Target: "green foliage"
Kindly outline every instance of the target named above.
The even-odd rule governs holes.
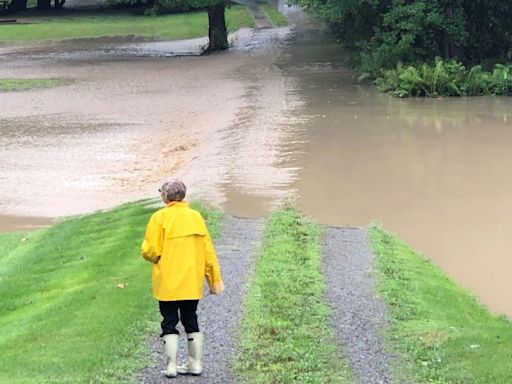
[[[148,334],[155,333],[158,326],[157,303],[151,296],[151,267],[140,256],[139,251],[147,221],[154,210],[147,207],[148,200],[124,205],[116,209],[67,220],[40,231],[23,234],[0,234],[0,353],[2,364],[0,383],[136,383],[136,372],[152,362],[146,340]],[[203,216],[207,217],[210,231],[215,233],[210,224],[217,226],[218,214],[202,210]]]
[[[347,366],[336,351],[329,325],[330,311],[323,298],[325,284],[320,267],[320,230],[318,226],[310,222],[289,205],[272,215],[267,225],[264,243],[246,301],[241,330],[241,353],[236,364],[236,370],[245,383],[271,383],[289,384],[296,383],[352,383]]]
[[[447,59],[457,59],[467,64],[479,64],[485,59],[502,62],[512,59],[512,2],[505,0],[475,1],[449,0],[292,0],[292,2],[304,6],[329,24],[341,43],[350,49],[357,51],[360,56],[359,66],[364,78],[376,79],[382,70],[395,68],[399,62],[410,64],[421,62],[431,62],[438,56]]]
[[[434,263],[417,254],[395,236],[386,232],[374,224],[369,229],[372,246],[377,257],[378,274],[379,278],[378,287],[380,294],[391,310],[392,326],[388,334],[388,339],[391,346],[406,363],[395,370],[402,382],[429,383],[439,383],[504,384],[512,382],[512,323],[503,316],[493,316],[469,293],[461,288],[446,276]]]
[[[506,65],[496,64],[492,72],[484,71],[480,65],[472,67],[469,71],[460,63],[454,60],[443,60],[437,57],[433,65],[423,64],[416,66],[405,66],[399,62],[394,69],[381,71],[382,73],[374,82],[379,89],[394,96],[399,97],[424,96],[428,97],[449,96],[476,96],[485,94],[500,95],[507,95],[512,89],[512,80],[510,75],[512,71],[512,65]]]
[[[466,17],[466,28],[468,36],[465,42],[464,49],[464,56],[470,62],[480,63],[486,59],[492,59],[495,61],[504,62],[512,60],[512,25],[510,21],[512,18],[512,2],[505,0],[473,0],[464,2],[464,6]]]
[[[465,80],[461,85],[461,90],[462,94],[478,96],[479,95],[486,94],[489,88],[489,77],[488,73],[483,70],[481,65],[476,65],[471,68],[467,73]]]
[[[500,95],[507,94],[512,88],[512,65],[507,65],[497,64],[493,70],[489,80],[490,84],[489,87],[492,94],[496,95]]]

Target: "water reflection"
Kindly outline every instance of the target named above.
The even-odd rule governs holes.
[[[389,99],[389,116],[398,116],[398,118],[413,127],[434,127],[437,131],[441,131],[446,128],[456,127],[467,124],[484,124],[490,119],[497,124],[502,123],[507,126],[511,122],[510,99],[505,97],[474,97],[472,98],[450,98],[428,99],[405,100]]]
[[[291,163],[300,170],[293,186],[298,192],[300,204],[304,211],[324,223],[334,225],[365,225],[374,220],[380,221],[389,229],[396,232],[417,249],[431,257],[452,276],[471,289],[494,310],[512,315],[512,303],[506,294],[512,287],[508,272],[512,266],[510,241],[512,205],[512,154],[510,147],[512,132],[509,115],[512,110],[512,99],[492,97],[423,99],[393,99],[357,82],[352,74],[340,66],[342,53],[338,48],[339,58],[333,57],[333,45],[319,31],[316,35],[308,31],[290,46],[290,64],[283,69],[299,80],[305,103],[302,112],[311,117],[306,123],[303,135],[307,143],[294,149],[303,155]]]
[[[296,193],[290,187],[296,174],[296,168],[284,165],[283,160],[290,160],[289,151],[281,152],[285,145],[296,143],[305,117],[301,112],[302,102],[296,79],[285,75],[278,64],[283,47],[289,43],[290,31],[286,27],[277,30],[259,29],[241,39],[234,49],[250,53],[250,66],[239,67],[232,75],[234,79],[245,84],[242,107],[231,124],[209,134],[215,140],[207,140],[198,157],[192,164],[184,179],[196,187],[196,193],[205,200],[237,215],[253,217],[268,213],[285,198]],[[246,40],[252,43],[246,44]]]

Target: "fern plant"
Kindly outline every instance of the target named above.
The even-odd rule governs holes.
[[[443,60],[437,57],[433,64],[424,63],[417,66],[410,65],[405,67],[401,62],[393,69],[385,71],[374,82],[381,91],[386,92],[396,97],[414,97],[423,96],[428,97],[451,96],[476,96],[488,94],[495,95],[510,95],[512,91],[512,65],[496,64],[492,72],[484,71],[480,65],[475,66],[468,70],[461,63],[454,60]]]
[[[507,95],[512,89],[512,79],[510,78],[512,70],[512,66],[500,64],[496,64],[490,76],[490,85],[489,83],[490,92],[494,95]]]

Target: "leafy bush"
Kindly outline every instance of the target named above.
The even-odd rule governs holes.
[[[489,73],[483,70],[481,65],[476,65],[471,68],[466,75],[466,79],[464,83],[461,87],[462,93],[466,95],[480,95],[488,93],[489,83]]]
[[[496,64],[490,76],[489,83],[489,93],[496,95],[501,95],[508,94],[511,89],[512,91],[512,80],[510,77],[512,70],[512,65],[508,65]]]
[[[405,67],[400,61],[394,69],[381,71],[381,75],[373,81],[379,89],[397,97],[411,97],[424,96],[428,97],[449,96],[476,96],[485,94],[500,95],[507,95],[512,89],[512,65],[496,64],[491,72],[483,70],[479,65],[473,67],[469,70],[462,64],[454,60],[444,60],[438,57],[433,64],[410,65]]]

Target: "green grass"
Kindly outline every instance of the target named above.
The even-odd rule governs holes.
[[[258,3],[266,16],[275,27],[283,27],[288,25],[288,21],[286,17],[280,12],[276,9],[277,8],[266,1],[258,1]]]
[[[237,5],[226,8],[226,23],[228,31],[231,32],[236,30],[242,27],[247,27],[251,28],[255,26],[255,22],[253,17],[251,13],[247,7],[238,5]]]
[[[98,15],[85,15],[75,14],[52,17],[45,17],[31,18],[32,24],[0,25],[0,41],[7,42],[14,42],[87,38],[93,38],[119,36],[133,36],[154,39],[184,39],[204,36],[208,36],[208,18],[206,12],[194,12],[153,17],[130,15],[119,12],[119,14]],[[238,5],[226,9],[226,22],[229,32],[244,26],[250,27],[254,25],[254,21],[247,7]]]
[[[201,202],[196,201],[190,204],[191,208],[198,210],[200,212],[207,223],[209,232],[212,239],[216,239],[220,237],[221,231],[221,225],[224,214],[222,211],[208,207],[208,206]]]
[[[136,382],[136,372],[151,361],[146,341],[147,335],[157,332],[159,317],[156,303],[151,294],[151,267],[138,253],[148,218],[155,209],[147,208],[148,200],[124,205],[112,210],[66,220],[46,229],[35,232],[4,234],[0,236],[0,354],[1,358],[0,383],[121,383]],[[217,229],[219,215],[212,212],[202,212]]]
[[[5,78],[0,80],[0,91],[20,91],[39,88],[45,88],[57,86],[65,83],[66,82],[60,79],[21,79]]]
[[[330,311],[323,299],[325,284],[320,265],[320,228],[307,220],[289,206],[272,214],[267,226],[263,247],[246,300],[241,329],[241,353],[236,362],[236,371],[245,383],[351,383],[349,371],[334,342],[334,337],[329,323]]]
[[[398,370],[406,376],[406,382],[414,381],[419,383],[502,384],[512,383],[512,323],[503,316],[494,316],[469,293],[461,288],[429,260],[417,254],[395,236],[386,232],[376,225],[372,225],[369,230],[374,251],[377,256],[380,279],[379,288],[383,298],[390,308],[393,320],[392,329],[389,335],[391,346],[409,362]]]

